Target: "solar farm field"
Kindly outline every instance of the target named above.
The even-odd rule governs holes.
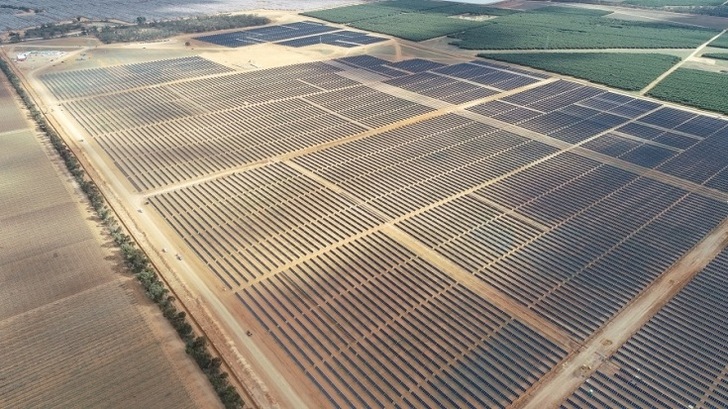
[[[0,385],[0,408],[79,407],[212,408],[221,406],[202,374],[184,352],[184,347],[153,305],[139,291],[132,279],[118,274],[120,260],[107,247],[109,240],[99,235],[99,229],[90,219],[90,214],[69,182],[70,177],[61,172],[49,148],[42,143],[12,96],[9,85],[4,78],[0,82],[0,107],[4,115],[0,128],[0,285],[0,360],[3,370]]]
[[[705,269],[661,310],[609,360],[615,369],[613,373],[597,372],[592,376],[563,404],[561,408],[581,408],[587,406],[594,406],[606,408],[637,407],[645,405],[656,408],[691,407],[702,403],[706,407],[725,407],[728,391],[728,360],[726,344],[726,319],[728,308],[723,295],[728,288],[725,272],[728,268],[728,250],[723,250]]]
[[[41,93],[84,138],[82,149],[142,224],[148,222],[151,247],[179,249],[175,273],[213,289],[211,307],[226,309],[220,325],[248,335],[229,341],[251,364],[285,407],[357,407],[479,408],[518,407],[593,340],[609,322],[639,319],[628,314],[632,301],[649,293],[665,276],[683,268],[681,261],[694,257],[706,265],[718,252],[699,251],[709,235],[725,234],[728,211],[728,170],[728,120],[670,107],[648,100],[483,60],[402,58],[395,61],[370,55],[352,56],[239,72],[202,58],[152,61],[143,66],[165,68],[163,77],[131,65],[40,73]],[[713,378],[698,387],[709,394]],[[711,399],[728,404],[723,395],[713,394]]]
[[[367,33],[344,30],[311,21],[305,21],[288,24],[269,26],[253,29],[203,36],[194,39],[227,47],[239,47],[265,43],[275,43],[281,45],[295,47],[302,47],[315,44],[326,44],[348,48],[385,41],[385,38],[368,35]]]

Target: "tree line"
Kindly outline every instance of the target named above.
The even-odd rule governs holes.
[[[44,24],[38,27],[26,29],[24,33],[18,32],[9,32],[9,40],[12,44],[27,39],[47,39],[66,36],[74,33],[94,36],[105,44],[125,42],[153,41],[181,34],[189,34],[255,26],[267,24],[271,21],[268,18],[250,14],[241,15],[229,15],[205,16],[163,21],[149,21],[144,17],[138,17],[135,25],[108,25],[100,28],[95,25],[89,25],[81,21],[80,17],[73,22],[60,24],[52,23]]]
[[[186,351],[196,362],[210,382],[221,401],[227,409],[243,409],[245,405],[238,393],[228,380],[229,375],[221,369],[222,360],[212,355],[207,346],[207,340],[201,336],[197,336],[188,321],[184,311],[179,311],[175,305],[176,298],[171,296],[144,252],[138,248],[113,215],[97,185],[88,177],[73,153],[47,121],[23,87],[19,79],[4,60],[0,58],[0,69],[4,73],[31,114],[38,127],[49,139],[52,145],[63,161],[66,167],[88,199],[91,205],[116,244],[120,249],[125,264],[144,288],[146,295],[157,305],[185,343]]]

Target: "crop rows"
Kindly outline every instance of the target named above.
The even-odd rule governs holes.
[[[722,73],[685,68],[680,68],[659,83],[649,91],[649,95],[661,99],[721,113],[728,114],[728,103],[722,90],[728,85],[728,76]]]
[[[505,407],[563,357],[563,351],[530,328],[508,316],[479,296],[412,254],[380,232],[360,239],[282,272],[267,280],[259,282],[239,293],[239,298],[266,331],[289,355],[336,407],[379,407],[395,403],[397,407]]]
[[[688,28],[676,25],[614,19],[607,16],[611,11],[560,7],[547,7],[501,17],[479,27],[468,30],[454,36],[460,41],[455,44],[462,48],[481,50],[503,49],[508,50],[531,49],[594,49],[617,48],[695,48],[717,34],[717,30],[692,27]]]
[[[628,90],[641,90],[679,61],[679,57],[662,54],[613,53],[496,53],[492,54],[478,54],[482,57],[536,68],[587,80],[597,83]]]
[[[0,321],[0,329],[5,335],[0,340],[0,352],[4,365],[3,374],[13,381],[0,384],[0,402],[7,407],[128,406],[145,407],[190,408],[194,407],[189,397],[177,380],[159,345],[134,305],[117,283],[112,282],[55,302],[5,321]],[[73,371],[82,367],[84,371]]]
[[[613,355],[610,362],[619,369],[611,375],[598,371],[593,375],[563,404],[562,408],[600,407],[611,408],[647,406],[657,408],[668,408],[697,406],[699,401],[706,407],[718,408],[728,406],[728,378],[725,370],[728,365],[728,321],[728,305],[723,295],[728,289],[725,273],[728,268],[728,251],[724,250],[681,291]]]

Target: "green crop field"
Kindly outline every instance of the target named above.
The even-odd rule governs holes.
[[[588,80],[593,82],[627,90],[639,90],[643,88],[675,64],[681,60],[677,57],[661,54],[575,53],[510,53],[506,54],[478,54],[482,57],[528,66]]]
[[[711,47],[724,48],[728,48],[728,35],[724,33],[723,35],[722,35],[712,42],[710,44]]]
[[[558,7],[548,7],[534,11],[519,13],[487,21],[484,25],[453,36],[458,40],[454,44],[467,49],[574,49],[627,48],[694,48],[711,38],[717,31],[712,29],[690,28],[661,23],[615,20],[608,17],[606,11]]]
[[[400,14],[410,12],[445,7],[449,7],[449,3],[439,1],[419,0],[394,0],[388,1],[329,9],[302,13],[303,15],[337,23],[351,23],[357,21]]]
[[[728,74],[718,73],[692,69],[678,69],[650,91],[649,95],[662,99],[722,113],[728,114],[728,99],[725,91],[728,87]]]
[[[724,60],[728,60],[728,53],[706,53],[702,55],[702,57],[715,59]]]
[[[386,34],[413,41],[420,41],[428,39],[447,35],[482,26],[484,22],[449,17],[441,14],[409,13],[358,21],[350,24],[353,26],[360,29]]]
[[[360,29],[387,34],[414,41],[419,41],[460,32],[482,26],[488,22],[457,18],[452,16],[469,15],[480,15],[501,16],[513,14],[514,11],[471,4],[442,2],[443,1],[393,0],[383,2],[341,7],[332,9],[303,13],[303,15],[337,23],[345,23]]]
[[[454,3],[444,7],[435,8],[430,11],[448,15],[462,15],[466,14],[475,15],[479,15],[502,16],[516,13],[516,11],[506,9],[502,9],[474,4],[458,3]]]

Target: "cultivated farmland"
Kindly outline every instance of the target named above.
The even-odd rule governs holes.
[[[10,92],[10,87],[4,79],[0,81],[0,107],[3,117],[0,133],[0,250],[0,360],[3,364],[0,386],[0,408],[72,407],[124,407],[173,408],[220,407],[219,402],[192,361],[186,357],[183,346],[172,329],[148,301],[132,279],[119,274],[121,259],[106,248],[110,239],[100,236],[98,226],[90,220],[90,214],[59,165],[47,146],[41,142]]]
[[[726,48],[728,48],[728,35],[724,34],[722,35],[712,42],[710,44],[711,47]]]
[[[495,53],[491,54],[478,54],[482,57],[541,69],[588,80],[592,82],[627,90],[640,90],[649,84],[661,74],[680,61],[679,57],[664,54],[620,53]]]
[[[706,53],[701,55],[701,57],[708,58],[723,60],[728,60],[728,53]]]
[[[636,297],[647,293],[691,256],[705,263],[715,254],[696,249],[710,233],[723,234],[728,213],[727,154],[724,144],[728,121],[661,105],[655,102],[488,61],[451,57],[389,59],[357,54],[262,69],[234,69],[201,57],[152,61],[138,69],[134,65],[39,73],[39,94],[59,109],[53,115],[85,138],[77,145],[147,232],[151,249],[175,248],[174,275],[193,284],[231,336],[227,345],[249,361],[285,407],[504,407],[521,404],[540,383],[586,347],[601,328],[614,320],[637,319],[623,315]],[[728,403],[709,388],[716,374],[705,372],[710,381],[696,387],[697,392]],[[86,79],[101,79],[91,88]],[[164,76],[151,74],[165,66]]]
[[[616,20],[608,17],[609,11],[558,7],[548,7],[531,11],[500,17],[485,25],[454,36],[457,46],[468,49],[589,49],[612,48],[693,48],[708,40],[719,32],[711,29],[687,28],[662,22],[649,22]]]
[[[725,90],[728,85],[728,74],[685,68],[681,68],[676,71],[659,83],[649,94],[658,98],[713,111],[724,113],[728,113],[728,101],[725,96]]]

